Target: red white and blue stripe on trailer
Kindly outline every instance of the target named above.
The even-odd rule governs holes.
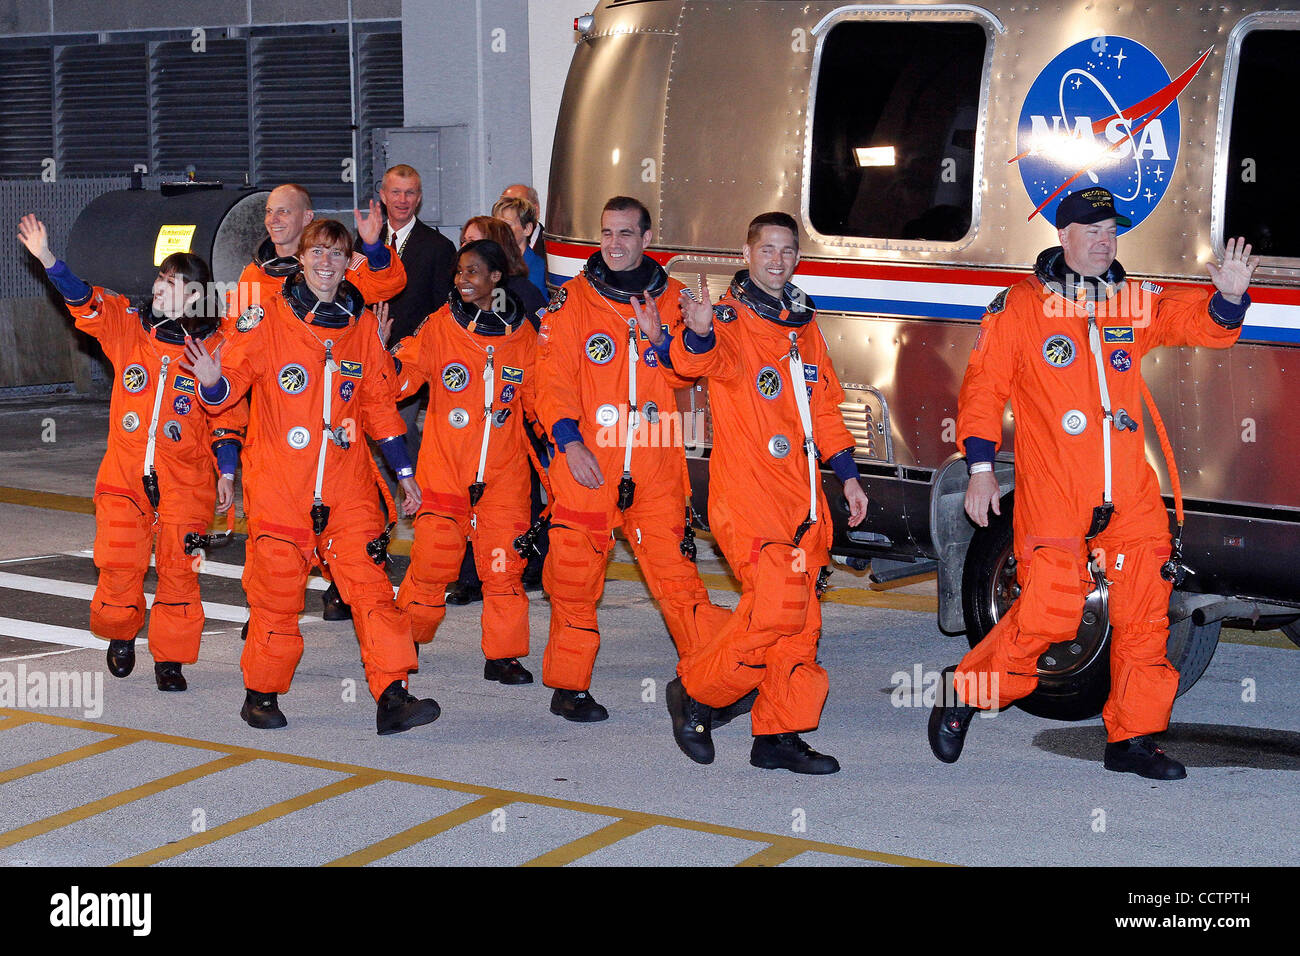
[[[1022,277],[1022,272],[935,266],[905,266],[860,262],[849,263],[805,260],[799,264],[794,281],[825,311],[978,322],[998,291]],[[1250,292],[1252,305],[1247,313],[1242,339],[1254,342],[1300,343],[1300,290],[1254,286]],[[587,260],[600,246],[548,241],[548,282],[556,287],[579,273]],[[649,249],[646,253],[665,265],[681,254]],[[1213,288],[1209,283],[1184,285]],[[1159,280],[1166,289],[1175,284]]]

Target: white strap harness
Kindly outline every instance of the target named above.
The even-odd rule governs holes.
[[[796,343],[797,333],[792,330],[789,334],[790,343],[789,356],[789,368],[797,407],[804,436],[804,447],[807,458],[810,496],[808,520],[809,524],[816,523],[817,488],[818,482],[817,450],[814,442],[811,415],[804,375],[804,366]]]
[[[636,341],[637,325],[635,318],[629,318],[627,322],[629,327],[628,354],[628,421],[626,438],[623,477],[630,478],[630,466],[633,442],[632,438],[640,420],[636,395],[636,369],[640,359]]]
[[[156,388],[151,420],[148,429],[148,437],[143,469],[143,475],[148,478],[154,471],[156,444],[156,433],[162,399],[166,384],[167,374],[171,356],[162,355],[159,376]]]
[[[1111,433],[1114,426],[1114,418],[1111,410],[1109,393],[1105,375],[1100,336],[1095,318],[1095,305],[1090,299],[1086,304],[1088,319],[1089,346],[1095,361],[1103,415],[1104,492],[1103,503],[1109,505],[1112,501],[1112,470]]]
[[[475,482],[480,484],[483,480],[492,427],[492,407],[495,390],[494,355],[494,348],[491,344],[486,349],[486,363],[483,371],[484,393],[484,420],[481,446]]]
[[[323,480],[327,447],[335,438],[331,425],[331,400],[333,391],[332,384],[333,374],[340,369],[334,361],[332,353],[332,338],[324,342],[325,349],[324,382],[322,393],[322,431],[315,485],[314,504],[323,504],[322,496]]]

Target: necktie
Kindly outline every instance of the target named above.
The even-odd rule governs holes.
[[[389,243],[394,249],[398,249],[398,239],[397,232],[390,227],[390,238]]]

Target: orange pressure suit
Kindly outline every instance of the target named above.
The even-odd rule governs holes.
[[[211,523],[216,498],[214,450],[223,443],[241,444],[248,415],[242,407],[214,413],[197,401],[195,380],[177,367],[184,356],[184,339],[166,341],[146,328],[146,318],[122,296],[95,286],[87,301],[68,305],[79,329],[99,339],[114,370],[108,448],[95,480],[96,534],[93,559],[101,574],[91,606],[91,632],[109,640],[132,640],[146,619],[143,583],[156,533],[157,586],[147,631],[150,651],[155,661],[188,664],[196,662],[204,619],[195,559],[184,551],[184,540],[187,533],[203,534]],[[153,468],[156,473],[158,500],[156,509],[149,500],[143,480],[151,423],[155,434]],[[204,344],[212,352],[221,336],[215,332]]]
[[[691,384],[668,369],[639,330],[630,344],[635,318],[629,295],[609,284],[601,252],[590,257],[583,272],[558,289],[538,332],[537,398],[540,420],[561,447],[557,423],[568,420],[595,456],[604,481],[594,490],[577,483],[560,457],[548,470],[554,495],[549,549],[542,580],[552,604],[549,637],[543,663],[545,685],[579,692],[589,689],[599,642],[596,606],[603,591],[604,572],[613,543],[612,528],[621,526],[681,656],[694,649],[702,629],[706,634],[720,626],[730,612],[711,604],[693,563],[682,554],[686,504],[684,447],[673,388]],[[671,335],[683,328],[677,300],[683,286],[647,257],[655,275],[647,287]],[[629,355],[636,365],[636,398],[641,420],[631,435],[630,476],[636,487],[631,505],[620,511],[618,500],[629,435]]]
[[[1059,246],[1041,253],[1034,274],[999,294],[987,311],[960,390],[957,432],[970,457],[972,439],[1000,444],[1003,412],[1009,398],[1016,421],[1014,539],[1020,598],[958,666],[955,681],[959,696],[964,688],[987,688],[997,699],[966,701],[972,706],[1006,706],[1036,689],[1038,658],[1049,645],[1075,636],[1092,582],[1087,567],[1089,555],[1097,553],[1109,582],[1111,692],[1102,712],[1110,743],[1166,729],[1180,677],[1166,658],[1170,585],[1160,571],[1171,552],[1169,522],[1155,473],[1146,460],[1141,409],[1141,359],[1155,347],[1189,345],[1226,349],[1238,339],[1241,328],[1218,320],[1209,293],[1128,280],[1117,261],[1100,281],[1067,279]],[[1095,311],[1101,362],[1116,423],[1132,425],[1111,429],[1113,515],[1103,531],[1087,539],[1095,507],[1102,505],[1105,479],[1102,402],[1098,372],[1089,337],[1089,306]]]
[[[820,570],[828,564],[833,525],[818,469],[814,480],[817,518],[795,541],[810,512],[810,477],[795,389],[806,390],[814,440],[822,459],[847,476],[857,476],[851,459],[855,443],[838,410],[844,396],[807,297],[786,295],[781,302],[755,288],[742,271],[714,310],[715,346],[693,355],[690,340],[675,340],[672,346],[673,367],[683,374],[708,376],[714,440],[710,461],[709,526],[743,589],[739,604],[727,624],[678,664],[686,694],[710,707],[723,708],[758,687],[750,721],[755,736],[815,730],[828,692],[828,675],[815,661],[822,619],[816,587]],[[792,334],[803,366],[801,381],[793,381],[790,356]]]
[[[252,259],[241,272],[236,293],[230,297],[225,329],[229,334],[234,322],[245,313],[254,316],[258,307],[282,290],[286,279],[301,272],[301,263],[294,257],[277,255],[273,242],[268,236],[259,246]],[[374,268],[365,254],[358,252],[353,254],[343,278],[361,293],[364,303],[374,303],[384,301],[400,293],[406,285],[406,273],[401,258],[390,249],[388,265],[378,269]],[[320,570],[325,578],[333,582],[332,573],[326,563],[320,563]]]
[[[417,644],[431,641],[446,612],[445,589],[458,575],[468,537],[473,543],[475,562],[483,584],[482,649],[487,660],[527,656],[529,649],[528,598],[520,580],[527,562],[513,547],[514,540],[529,528],[530,518],[527,418],[534,419],[536,334],[516,299],[505,314],[485,313],[463,302],[454,288],[449,303],[427,318],[413,336],[402,339],[396,354],[402,398],[415,393],[428,381],[430,399],[424,423],[416,476],[422,492],[409,568],[399,591],[397,604],[412,617],[412,631]],[[475,503],[471,490],[477,479],[486,423],[490,423],[481,497]],[[490,360],[493,392],[487,396],[485,372]]]
[[[366,546],[384,530],[366,436],[382,441],[405,433],[395,409],[391,359],[380,341],[377,322],[354,287],[341,283],[335,302],[322,305],[310,293],[294,294],[306,283],[297,275],[264,305],[264,316],[245,312],[234,340],[222,355],[223,375],[230,387],[216,404],[222,408],[253,392],[244,485],[250,537],[243,581],[250,608],[250,626],[241,661],[246,689],[267,693],[287,692],[304,646],[298,626],[308,572],[316,557],[328,563],[343,599],[350,604],[369,686],[376,700],[395,679],[404,681],[417,662],[408,618],[396,608],[386,571],[369,557]],[[320,501],[329,510],[320,531],[313,529],[314,496],[323,442],[324,462]],[[330,440],[323,439],[327,382]]]

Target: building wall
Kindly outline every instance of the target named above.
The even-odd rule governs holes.
[[[140,30],[222,28],[369,20],[402,19],[404,126],[463,126],[467,181],[458,215],[442,217],[444,232],[453,237],[466,216],[487,212],[504,185],[526,181],[539,190],[545,207],[551,148],[563,85],[574,46],[573,19],[590,10],[590,0],[277,0],[136,0],[118,5],[96,0],[0,0],[0,38]],[[69,340],[66,326],[38,342],[28,340],[31,328],[47,329],[54,303],[27,294],[25,298],[0,300],[0,341],[25,354],[23,362],[9,361],[0,370],[0,389],[74,379],[81,391],[89,380],[84,352]],[[359,154],[357,163],[367,164],[371,157]],[[17,188],[0,183],[0,191]]]

